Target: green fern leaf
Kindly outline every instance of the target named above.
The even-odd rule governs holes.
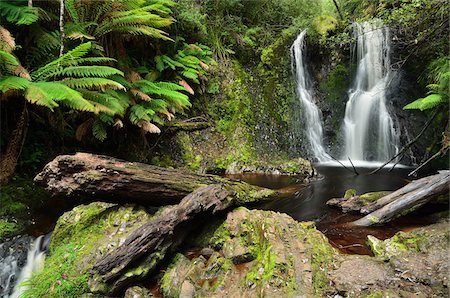
[[[9,22],[19,25],[29,25],[37,21],[39,17],[37,8],[33,7],[14,5],[4,0],[0,2],[0,15],[4,18]]]
[[[28,80],[20,77],[12,76],[6,76],[4,77],[0,77],[0,90],[1,92],[5,92],[9,90],[24,90],[32,83]]]
[[[131,123],[135,125],[136,125],[141,121],[149,121],[151,120],[148,114],[147,113],[147,109],[145,109],[142,105],[138,104],[131,107],[129,117]]]
[[[103,142],[107,137],[106,125],[100,120],[98,119],[96,119],[93,124],[92,129],[93,136],[100,141]]]
[[[115,68],[107,66],[100,66],[97,65],[93,66],[73,66],[65,68],[60,71],[56,72],[57,76],[92,77],[100,77],[105,78],[110,76],[117,75],[124,76],[123,72]]]
[[[75,78],[59,81],[60,83],[65,85],[71,88],[90,89],[102,90],[106,89],[125,90],[127,89],[124,86],[117,82],[110,79],[104,78],[94,78]]]
[[[82,97],[80,93],[64,85],[57,82],[37,82],[30,84],[25,93],[25,97],[30,103],[46,106],[51,109],[58,106],[57,102],[61,102],[66,105],[73,109],[84,111],[96,112],[97,111],[94,105]]]

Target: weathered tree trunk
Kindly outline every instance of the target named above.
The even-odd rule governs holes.
[[[420,179],[412,182],[404,187],[389,195],[384,197],[377,201],[363,208],[361,212],[369,212],[374,209],[375,211],[352,223],[359,226],[367,226],[385,223],[395,218],[419,207],[436,197],[440,195],[448,194],[449,190],[450,176],[450,171],[443,171],[438,174]]]
[[[177,203],[184,197],[199,187],[212,184],[218,184],[236,193],[235,199],[243,203],[260,200],[274,195],[274,191],[240,182],[233,181],[213,175],[203,175],[181,170],[169,169],[151,165],[139,163],[128,162],[110,157],[85,153],[78,153],[74,155],[65,155],[59,156],[45,166],[43,170],[35,177],[35,182],[44,186],[54,195],[66,195],[79,196],[87,200],[126,203],[133,202],[153,206],[162,206]]]
[[[192,220],[202,214],[214,214],[219,211],[223,210],[236,203],[234,199],[235,193],[216,184],[202,187],[187,196],[177,205],[164,210],[161,214],[145,224],[129,236],[124,243],[110,254],[105,256],[96,263],[93,268],[94,275],[90,282],[91,285],[96,285],[92,289],[105,287],[98,286],[104,283],[108,283],[109,287],[109,293],[113,296],[125,285],[134,277],[123,273],[129,271],[129,266],[135,264],[140,259],[144,258],[146,264],[161,260],[152,255],[164,256],[168,250],[172,250],[184,240],[188,233],[187,232],[195,226]]]
[[[25,101],[19,120],[17,122],[16,127],[11,134],[4,154],[0,158],[0,185],[6,184],[14,173],[17,163],[19,157],[24,143],[27,131],[28,125],[28,113],[26,103]]]

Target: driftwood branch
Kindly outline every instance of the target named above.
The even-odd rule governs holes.
[[[437,196],[447,194],[449,193],[450,171],[442,171],[438,174],[426,177],[412,182],[404,187],[389,195],[384,197],[373,203],[361,209],[361,212],[366,213],[372,212],[371,213],[353,223],[359,226],[368,226],[376,224],[383,224],[399,216],[409,212],[421,206]]]

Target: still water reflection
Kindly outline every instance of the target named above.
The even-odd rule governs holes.
[[[327,200],[337,197],[342,197],[347,189],[354,188],[358,194],[376,191],[390,191],[398,189],[408,183],[407,175],[411,170],[406,168],[397,169],[391,172],[386,170],[374,175],[367,175],[373,169],[365,168],[358,168],[359,176],[341,167],[335,167],[316,165],[316,168],[320,174],[319,178],[309,183],[298,181],[293,177],[269,175],[248,174],[232,175],[228,177],[245,181],[252,184],[280,190],[279,198],[253,207],[257,209],[271,210],[286,213],[298,221],[314,221],[318,229],[322,231],[328,238],[331,244],[345,253],[372,254],[366,245],[367,235],[373,235],[381,239],[386,239],[401,230],[407,230],[419,226],[432,223],[435,219],[431,214],[449,207],[435,206],[423,208],[418,212],[401,218],[381,227],[355,227],[347,224],[361,217],[357,214],[344,214],[338,209],[326,205]]]

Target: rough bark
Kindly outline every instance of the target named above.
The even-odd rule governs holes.
[[[6,184],[14,173],[17,163],[19,157],[24,143],[27,131],[28,125],[28,113],[25,101],[19,120],[17,121],[16,128],[12,131],[11,136],[9,140],[4,154],[0,158],[0,185]]]
[[[168,250],[172,250],[182,242],[188,233],[186,231],[193,229],[193,219],[198,218],[200,214],[214,214],[236,203],[234,199],[236,194],[232,191],[224,189],[223,186],[216,184],[202,187],[187,196],[177,205],[164,210],[161,214],[145,224],[129,236],[122,245],[115,250],[98,261],[93,268],[94,276],[91,280],[90,284],[108,283],[110,287],[109,293],[114,294],[127,285],[132,277],[130,274],[125,274],[131,265],[136,264],[135,261],[144,258],[148,259],[144,263],[156,261],[151,254],[158,251],[158,255],[165,255]]]
[[[199,187],[212,184],[218,184],[236,193],[235,199],[242,203],[261,200],[268,197],[275,192],[264,188],[249,185],[243,182],[238,182],[212,175],[202,175],[180,170],[168,169],[147,164],[128,162],[110,157],[85,153],[78,153],[74,155],[65,155],[59,156],[45,166],[43,170],[35,177],[35,182],[44,186],[54,195],[79,196],[86,200],[125,203],[133,202],[146,205],[159,206],[177,203],[184,197]]]
[[[362,211],[367,212],[370,210],[376,210],[352,223],[359,226],[367,226],[385,223],[399,216],[407,213],[418,208],[432,199],[440,195],[449,194],[450,171],[442,171],[438,174],[426,177],[412,182],[404,187],[389,195],[382,198],[376,202],[362,209]]]

